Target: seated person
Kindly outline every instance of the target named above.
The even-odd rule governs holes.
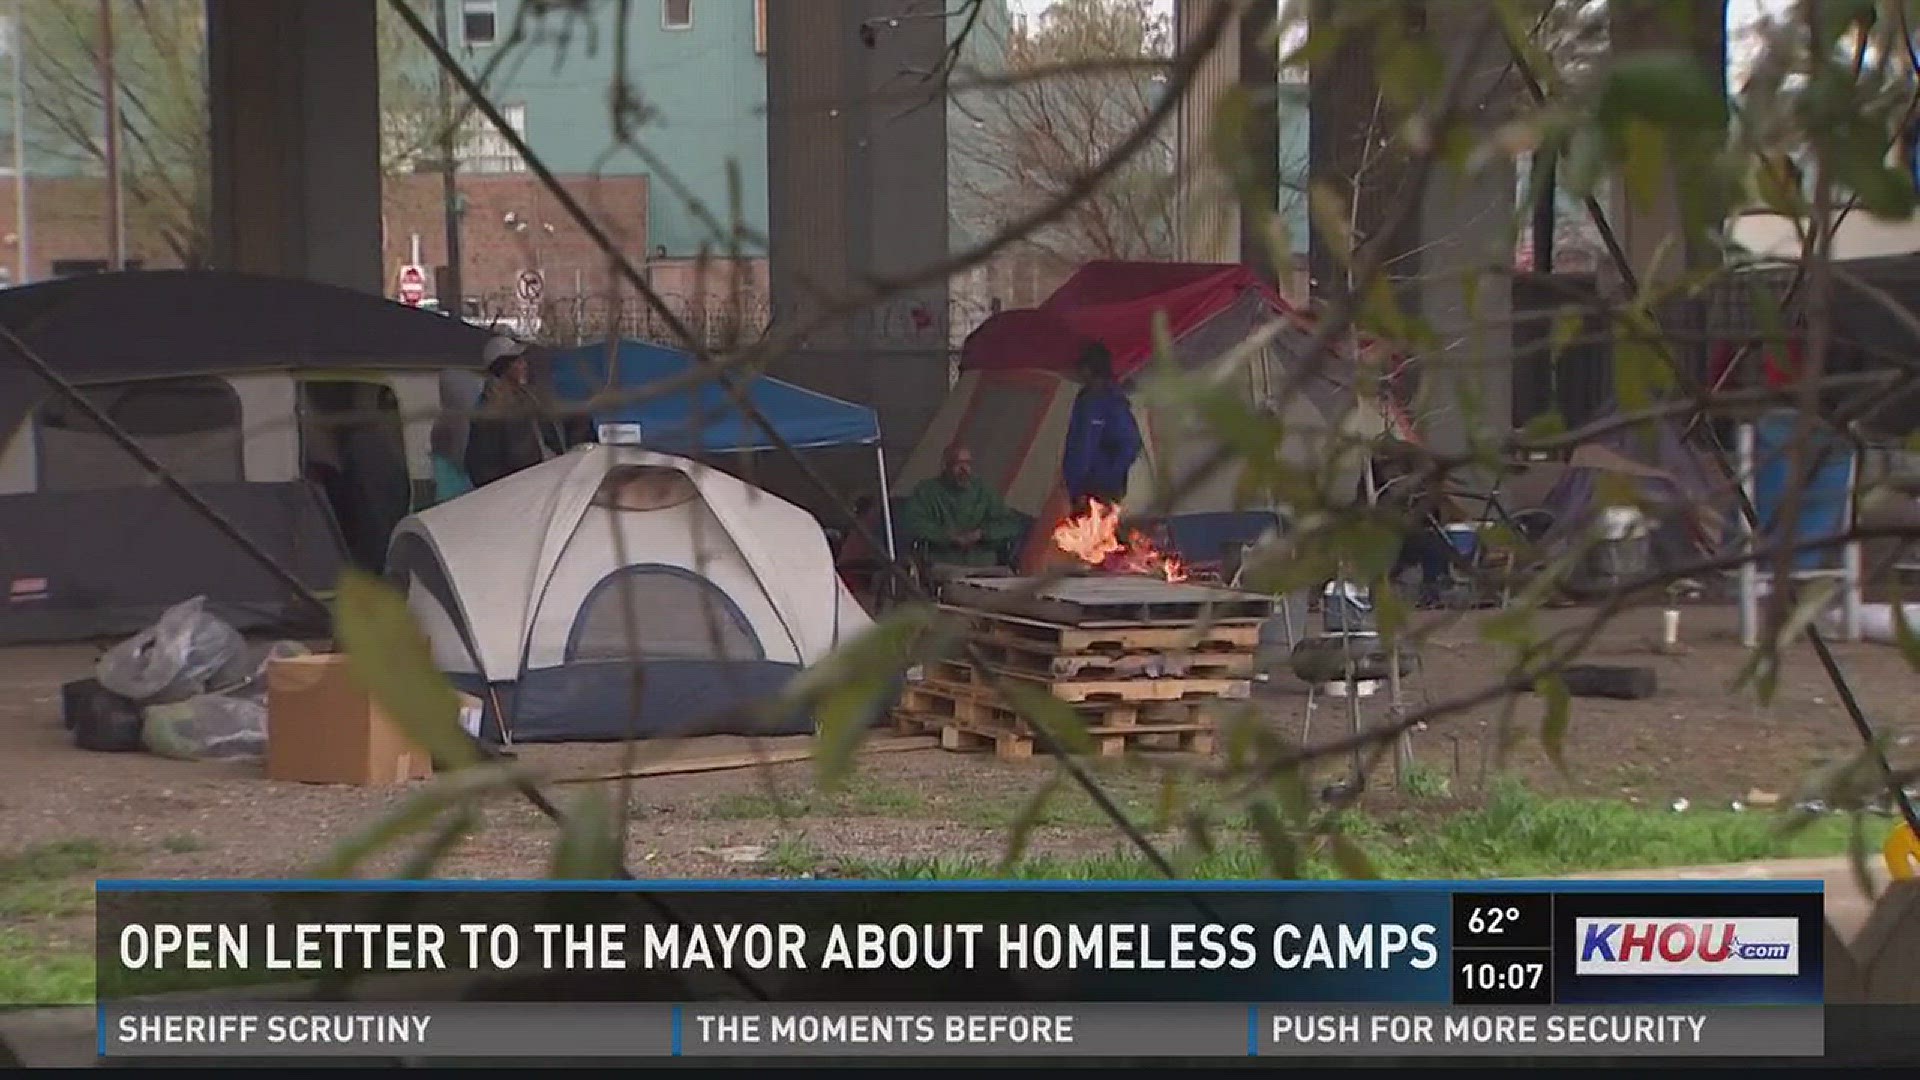
[[[958,445],[947,450],[941,475],[921,483],[901,505],[896,526],[909,543],[924,545],[927,561],[935,566],[989,567],[1008,563],[1003,549],[1021,534],[1021,519],[1006,505],[997,492],[974,477],[972,452]]]

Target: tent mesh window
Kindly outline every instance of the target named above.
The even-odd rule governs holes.
[[[179,479],[188,483],[227,483],[244,481],[242,406],[237,392],[225,379],[192,377],[98,387],[86,390],[87,399]],[[42,405],[38,411],[40,489],[47,492],[110,490],[154,483],[147,471],[84,412],[61,398]]]
[[[639,565],[620,568],[598,582],[582,605],[570,635],[567,652],[568,662],[640,658],[644,660],[724,660],[747,661],[765,659],[761,645],[741,609],[713,583],[683,569],[658,565]]]
[[[676,469],[647,466],[621,466],[609,470],[596,492],[592,504],[599,508],[629,511],[643,511],[665,509],[679,506],[698,498],[698,488],[686,474]]]

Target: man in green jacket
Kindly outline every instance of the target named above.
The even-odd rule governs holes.
[[[897,521],[903,536],[926,547],[928,561],[935,565],[986,567],[1003,563],[1002,549],[1021,534],[1022,522],[1005,504],[997,492],[974,477],[972,452],[958,445],[947,450],[941,475],[921,483],[902,504]]]

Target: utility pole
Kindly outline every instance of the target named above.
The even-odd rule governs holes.
[[[114,55],[113,25],[110,0],[99,0],[100,42],[100,68],[105,121],[104,161],[107,176],[110,270],[118,271],[125,268],[124,208],[119,156],[120,117]]]
[[[9,38],[12,64],[13,127],[12,146],[15,182],[17,262],[16,284],[29,284],[32,279],[28,182],[25,154],[25,130],[26,120],[24,62],[24,0],[14,0]]]
[[[450,74],[442,66],[438,75],[438,110],[440,114],[445,244],[446,261],[443,280],[435,281],[441,309],[459,320],[465,318],[462,270],[460,197],[456,173],[459,138],[453,105],[453,88]],[[435,8],[436,33],[442,45],[452,52],[448,23],[447,8],[450,0],[431,0]]]

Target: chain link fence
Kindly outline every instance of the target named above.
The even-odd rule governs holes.
[[[707,348],[723,348],[758,340],[771,324],[772,306],[765,296],[751,295],[738,299],[661,294],[671,318],[637,296],[613,296],[602,293],[548,294],[532,304],[507,291],[480,296],[475,319],[547,345],[570,347],[615,337],[676,345],[681,343],[671,324],[676,319]],[[870,308],[840,321],[847,332],[879,345],[898,344],[920,348],[944,338],[949,349],[957,351],[966,336],[1001,308],[997,302],[969,297],[951,297],[944,312],[918,301],[907,300]]]

